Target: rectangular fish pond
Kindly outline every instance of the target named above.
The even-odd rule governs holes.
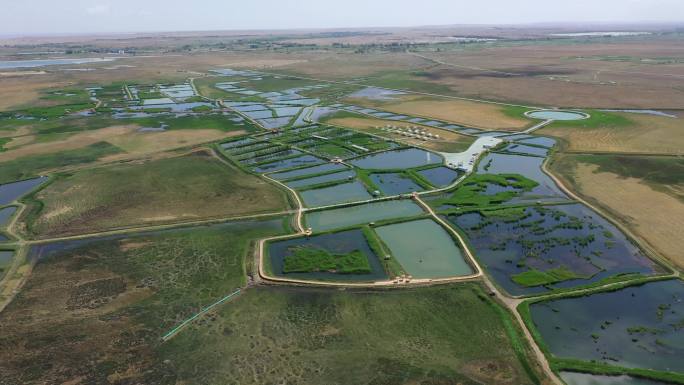
[[[2,277],[9,266],[12,262],[12,259],[14,255],[14,251],[10,251],[0,250],[0,278]]]
[[[638,273],[649,275],[656,272],[657,266],[626,238],[622,232],[603,218],[581,204],[566,204],[550,206],[535,206],[474,211],[458,214],[447,215],[446,219],[464,231],[477,256],[497,283],[512,295],[541,293],[552,289],[574,287],[586,285],[617,274]]]
[[[506,152],[524,154],[522,155],[527,155],[545,157],[548,155],[549,149],[544,147],[538,147],[515,143],[511,143],[505,147],[502,151]]]
[[[275,173],[268,175],[272,178],[281,181],[312,175],[335,171],[348,170],[349,168],[341,164],[333,163],[326,163],[317,166],[297,169],[289,171]]]
[[[360,205],[327,210],[308,212],[305,215],[306,225],[316,232],[342,228],[374,222],[383,220],[417,216],[425,213],[421,207],[409,200],[388,200],[386,201],[367,203]]]
[[[568,358],[595,362],[607,365],[684,373],[684,284],[682,280],[675,279],[644,284],[615,291],[593,294],[580,297],[559,299],[530,305],[530,312],[533,322],[551,353],[560,358]]]
[[[419,171],[416,171],[431,184],[434,186],[439,188],[448,186],[456,180],[460,175],[458,171],[442,166]]]
[[[267,172],[278,171],[308,165],[312,165],[325,162],[321,159],[310,155],[305,155],[294,158],[290,158],[269,163],[260,165],[252,169],[256,172],[262,173]]]
[[[346,180],[350,181],[354,179],[356,175],[354,171],[344,171],[335,173],[316,176],[311,178],[299,179],[284,183],[288,186],[292,188],[304,188],[309,186],[313,186],[326,183]]]
[[[363,184],[357,180],[352,182],[345,183],[323,188],[307,190],[299,192],[299,193],[306,207],[317,207],[345,203],[368,200],[372,198]]]
[[[402,169],[413,168],[433,164],[443,163],[443,158],[437,154],[416,148],[408,148],[410,149],[393,150],[371,155],[356,159],[351,160],[350,163],[360,168],[369,169],[387,170],[392,169]]]
[[[16,206],[11,206],[0,209],[0,227],[4,227],[9,221],[13,214],[16,212],[17,208]]]
[[[374,184],[378,187],[383,194],[390,196],[403,194],[425,190],[423,188],[407,175],[403,173],[374,173],[370,174],[370,178]]]
[[[466,261],[464,255],[451,236],[443,227],[431,219],[423,219],[414,221],[399,223],[378,227],[374,229],[382,241],[387,245],[392,255],[401,265],[408,274],[417,279],[444,278],[469,275],[473,273],[473,269]]]
[[[346,231],[270,242],[267,247],[271,271],[278,276],[299,279],[329,281],[371,281],[384,280],[388,277],[378,257],[371,248],[362,230],[355,229]]]

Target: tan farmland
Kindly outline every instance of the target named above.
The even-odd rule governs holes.
[[[608,127],[590,128],[568,127],[552,127],[541,129],[542,134],[555,136],[566,140],[569,146],[568,151],[597,152],[616,152],[658,154],[684,154],[684,126],[681,119],[676,119],[664,117],[646,116],[640,116],[633,114],[623,114],[633,121],[634,125],[626,127]]]
[[[414,96],[404,96],[400,101],[389,103],[370,102],[366,99],[350,99],[351,103],[372,107],[376,107],[390,112],[443,120],[468,126],[490,130],[505,130],[518,131],[531,125],[533,122],[522,117],[518,118],[506,115],[503,111],[504,107],[494,104],[473,102],[465,100],[441,98],[429,98]]]

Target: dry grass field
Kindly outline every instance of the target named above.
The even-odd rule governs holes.
[[[474,140],[474,138],[448,131],[426,126],[411,124],[411,126],[419,126],[424,130],[440,136],[440,140],[435,140],[425,141],[396,134],[380,130],[375,127],[384,127],[389,124],[394,126],[405,127],[410,126],[408,124],[385,120],[365,117],[341,117],[327,120],[326,123],[344,127],[348,127],[353,129],[367,132],[411,145],[415,145],[437,151],[446,152],[461,152],[468,148]]]
[[[351,103],[380,109],[401,114],[438,119],[487,130],[505,130],[520,131],[533,123],[523,117],[515,118],[505,113],[503,106],[494,104],[473,102],[464,100],[407,95],[400,97],[395,101],[376,101],[358,98],[347,100]]]
[[[198,152],[187,156],[149,161],[136,164],[119,165],[81,170],[69,175],[57,178],[53,183],[37,193],[34,199],[40,202],[29,215],[29,231],[40,236],[74,234],[135,225],[143,225],[243,215],[284,210],[287,206],[287,199],[283,192],[264,181],[218,161],[205,152]]]
[[[618,116],[626,117],[631,123],[626,125],[614,126],[601,126],[593,128],[586,128],[576,125],[565,127],[560,123],[542,129],[540,133],[557,137],[564,139],[568,144],[567,151],[588,152],[607,152],[630,153],[659,154],[684,154],[684,127],[681,119],[624,113],[617,113]]]
[[[606,172],[598,172],[598,165],[578,162],[571,157],[561,159],[559,166],[553,169],[560,175],[584,197],[604,208],[614,217],[625,225],[657,251],[680,267],[684,267],[684,257],[681,251],[684,247],[684,239],[681,235],[681,230],[684,226],[684,201],[662,190],[662,186],[657,190],[647,184],[640,178],[623,177],[614,173]],[[681,192],[684,186],[668,186]]]
[[[542,105],[591,108],[681,108],[684,97],[684,47],[677,38],[619,41],[609,43],[577,43],[543,44],[535,43],[510,46],[496,46],[479,49],[423,54],[437,64],[445,63],[423,73],[420,77],[427,81],[445,85],[462,95],[494,100],[513,101]]]

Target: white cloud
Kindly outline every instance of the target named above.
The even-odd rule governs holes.
[[[97,4],[93,6],[86,9],[86,12],[91,15],[99,15],[109,13],[111,8],[109,4]]]

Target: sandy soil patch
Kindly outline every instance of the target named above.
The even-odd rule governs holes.
[[[681,119],[651,116],[642,116],[634,114],[623,114],[636,123],[631,127],[610,127],[592,128],[570,127],[550,127],[542,129],[541,133],[562,138],[569,142],[569,151],[576,151],[619,152],[661,154],[684,154],[684,125]]]
[[[577,167],[576,174],[576,181],[583,195],[593,198],[624,222],[639,236],[644,238],[653,247],[680,267],[684,267],[684,256],[681,251],[684,247],[684,238],[680,232],[684,227],[684,203],[666,193],[654,190],[636,178],[622,178],[615,174],[603,172],[596,173],[598,166],[579,163]]]
[[[82,132],[72,135],[66,139],[49,142],[31,144],[4,152],[0,154],[0,161],[7,161],[26,156],[44,154],[80,148],[99,142],[111,140],[118,137],[123,137],[129,135],[136,130],[136,126],[125,125],[127,126],[116,126],[95,130]]]
[[[510,117],[503,112],[503,107],[494,104],[480,103],[463,100],[419,97],[411,95],[402,97],[400,102],[392,103],[384,103],[370,102],[366,99],[351,99],[351,103],[377,107],[390,112],[443,120],[468,126],[490,130],[507,130],[518,131],[531,125],[532,121],[522,118]]]

